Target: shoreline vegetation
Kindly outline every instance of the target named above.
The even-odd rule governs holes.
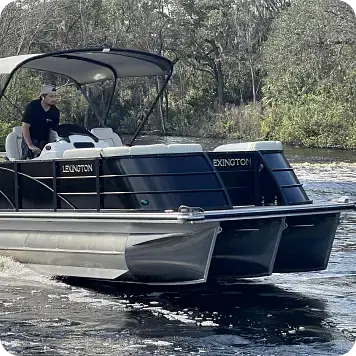
[[[342,149],[356,149],[356,18],[350,6],[342,1],[328,0],[146,0],[83,0],[79,2],[68,0],[17,0],[7,5],[0,16],[0,52],[2,57],[30,53],[42,53],[66,48],[105,47],[135,48],[164,55],[174,62],[174,74],[144,130],[170,136],[209,137],[236,140],[278,140],[285,144],[297,147]],[[14,82],[4,94],[15,106],[3,98],[0,103],[0,137],[6,137],[13,127],[20,124],[21,113],[27,103],[38,96],[38,90],[43,82],[55,84],[59,88],[61,121],[77,123],[90,128],[102,125],[102,118],[98,118],[75,88],[64,78],[23,69],[16,76]],[[134,133],[138,121],[162,86],[163,78],[134,78],[119,82],[106,124],[120,134]],[[84,88],[99,113],[104,113],[111,87],[107,82]],[[7,79],[0,76],[0,87]]]

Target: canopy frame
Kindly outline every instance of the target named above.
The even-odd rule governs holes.
[[[136,130],[133,137],[130,142],[130,146],[134,142],[146,122],[158,100],[162,95],[173,72],[173,63],[166,58],[152,53],[128,49],[96,47],[98,48],[86,48],[65,50],[30,56],[19,63],[10,71],[3,87],[0,91],[0,100],[5,94],[6,89],[17,71],[22,68],[28,68],[63,76],[69,78],[82,93],[94,113],[97,117],[100,124],[106,125],[108,115],[117,85],[118,77],[138,77],[164,75],[166,76],[165,82],[156,97],[143,119]],[[57,72],[54,67],[52,70],[37,68],[25,65],[40,59],[48,57],[57,57],[85,62],[94,64],[100,67],[104,67],[110,70],[112,74],[113,84],[107,106],[106,105],[102,119],[89,98],[83,89],[82,84],[91,84],[108,80],[108,78],[95,80],[87,83],[80,83],[73,77],[65,73]],[[142,75],[119,75],[116,69],[111,65],[96,59],[84,57],[79,57],[80,53],[89,53],[87,52],[117,54],[124,57],[131,58],[135,58],[148,63],[155,64],[163,73],[159,74],[154,73]],[[75,54],[79,54],[77,57]]]

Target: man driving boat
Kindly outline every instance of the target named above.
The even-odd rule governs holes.
[[[22,118],[22,141],[21,145],[22,151],[22,159],[32,159],[38,156],[44,147],[49,141],[50,130],[55,129],[59,122],[60,112],[56,106],[57,100],[56,88],[51,85],[42,85],[40,93],[40,98],[32,101],[28,104]]]

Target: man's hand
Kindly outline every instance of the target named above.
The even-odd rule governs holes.
[[[36,155],[39,155],[41,153],[41,149],[39,147],[32,145],[28,147],[30,148],[29,149]]]

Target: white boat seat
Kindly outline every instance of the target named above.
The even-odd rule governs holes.
[[[202,146],[199,144],[172,144],[168,145],[162,144],[153,144],[151,145],[140,145],[129,147],[125,146],[119,147],[111,147],[103,148],[101,155],[104,157],[124,156],[131,155],[159,154],[176,153],[202,152]]]
[[[167,153],[168,149],[167,145],[163,144],[153,144],[151,145],[142,145],[132,146],[130,149],[130,154],[133,155],[137,155],[156,154],[162,154]]]
[[[94,148],[82,148],[72,149],[64,151],[63,156],[63,158],[67,159],[78,158],[91,158],[100,157],[101,155],[102,148],[96,147],[92,147]]]
[[[57,132],[51,129],[50,128],[49,138],[49,142],[51,143],[56,141],[59,137]]]
[[[169,144],[167,153],[181,153],[198,152],[202,152],[203,150],[201,145],[200,144],[196,144],[190,143],[192,144]]]
[[[123,147],[109,147],[103,148],[102,153],[101,151],[101,156],[104,157],[123,156],[131,155],[130,154],[130,147],[126,146],[121,146]]]
[[[214,149],[214,152],[234,152],[239,151],[243,152],[250,151],[282,151],[283,149],[282,145],[280,141],[258,141],[256,142],[251,142],[237,143],[227,144],[219,146]]]
[[[91,133],[95,135],[100,141],[104,141],[106,142],[112,147],[122,146],[122,142],[120,136],[113,132],[114,131],[110,128],[92,128]]]
[[[21,126],[17,126],[13,128],[11,133],[7,135],[6,139],[5,144],[6,155],[9,160],[20,160],[22,155],[21,143],[22,139],[22,130]]]
[[[22,155],[21,143],[22,139],[22,127],[20,126],[15,126],[17,127],[13,127],[12,131],[6,138],[5,145],[6,155],[9,159],[10,160],[20,160]],[[49,138],[49,142],[55,142],[55,141],[58,137],[58,135],[56,131],[50,130]]]

